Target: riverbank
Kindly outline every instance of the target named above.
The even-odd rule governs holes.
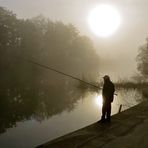
[[[52,141],[46,143],[42,145],[38,146],[38,148],[90,148],[108,148],[112,147],[116,148],[130,148],[132,147],[137,148],[141,147],[143,148],[147,148],[148,146],[148,139],[147,141],[148,133],[148,101],[144,101],[144,102],[129,109],[113,116],[112,117],[112,122],[110,123],[105,123],[103,124],[99,122],[97,122],[91,125],[79,130],[56,139]]]

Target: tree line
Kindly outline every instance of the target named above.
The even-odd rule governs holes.
[[[55,22],[42,16],[38,16],[31,19],[18,19],[14,13],[5,8],[0,7],[0,133],[5,131],[9,127],[15,126],[16,122],[33,118],[40,120],[50,117],[65,110],[69,111],[73,109],[76,103],[83,95],[76,87],[72,87],[75,83],[75,81],[48,70],[39,67],[27,62],[22,58],[30,59],[64,72],[78,77],[89,74],[97,75],[99,67],[99,58],[95,51],[92,41],[88,37],[80,35],[78,30],[73,24],[65,24],[59,21]]]

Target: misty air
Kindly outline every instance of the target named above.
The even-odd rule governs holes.
[[[128,0],[124,1],[118,0],[83,0],[79,1],[67,0],[46,0],[42,1],[28,0],[23,1],[17,0],[0,0],[0,148],[62,148],[125,148],[148,148],[147,138],[148,134],[148,68],[148,19],[147,0]]]

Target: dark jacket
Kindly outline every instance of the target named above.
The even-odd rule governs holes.
[[[103,101],[106,101],[113,102],[115,89],[114,84],[110,81],[106,81],[103,86],[102,94],[103,98]]]

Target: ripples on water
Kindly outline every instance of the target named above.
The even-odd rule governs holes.
[[[3,148],[7,148],[9,147],[13,148],[19,147],[24,148],[28,147],[33,147],[40,144],[63,135],[70,132],[78,129],[82,127],[86,126],[99,120],[101,116],[102,99],[100,90],[98,93],[91,91],[92,92],[81,90],[76,89],[78,88],[64,87],[54,87],[49,89],[45,88],[38,91],[30,89],[9,89],[5,90],[1,93],[0,108],[0,144]],[[112,105],[112,114],[116,114],[118,111],[120,103],[123,105],[122,110],[124,110],[135,105],[139,103],[143,100],[143,95],[140,90],[134,89],[126,90],[128,89],[122,89],[117,91],[118,95],[114,97],[114,101]]]

